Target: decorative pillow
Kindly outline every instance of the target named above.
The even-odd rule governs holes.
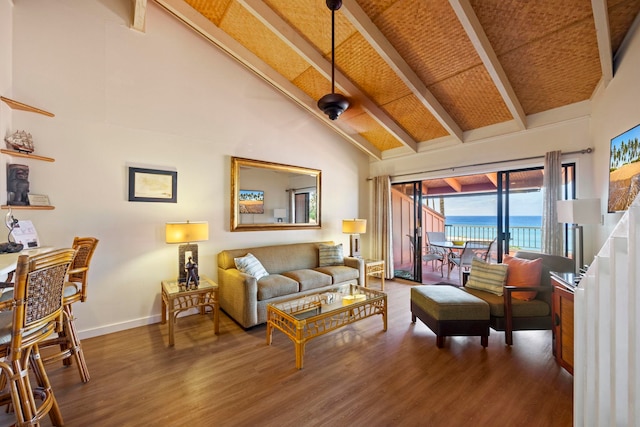
[[[269,274],[257,258],[251,253],[247,253],[244,257],[233,258],[237,269],[242,272],[254,277],[258,280],[263,277],[269,275]]]
[[[469,277],[465,287],[481,290],[492,293],[497,295],[502,296],[504,292],[503,287],[505,284],[507,276],[507,270],[508,266],[505,264],[489,264],[479,258],[475,257],[472,260],[472,264]]]
[[[542,258],[538,258],[533,260],[523,259],[506,255],[505,254],[503,262],[508,265],[507,281],[507,285],[511,286],[526,287],[539,286],[542,272]],[[513,293],[513,298],[529,301],[536,297],[537,292],[533,291],[531,292],[519,292]]]
[[[319,244],[319,267],[331,266],[340,265],[344,265],[343,246],[340,244],[334,246],[325,244]]]

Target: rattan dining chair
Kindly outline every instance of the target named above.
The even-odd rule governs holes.
[[[0,334],[0,375],[3,389],[0,393],[0,405],[10,405],[15,414],[17,425],[37,425],[47,414],[54,426],[63,426],[63,419],[40,356],[39,345],[61,327],[63,290],[66,277],[76,251],[70,248],[57,250],[34,256],[20,255],[17,263],[14,288],[12,298],[0,303]],[[30,370],[37,381],[37,385],[32,387]]]
[[[41,348],[48,348],[43,357],[44,364],[62,360],[65,365],[70,365],[75,359],[82,382],[89,382],[90,376],[75,325],[72,304],[76,302],[84,302],[87,297],[88,278],[89,266],[99,240],[93,237],[75,237],[72,248],[76,250],[76,255],[73,263],[69,271],[68,278],[64,288],[63,310],[64,318],[63,328],[56,337],[52,337],[41,344]],[[50,347],[58,348],[57,352],[52,352]]]

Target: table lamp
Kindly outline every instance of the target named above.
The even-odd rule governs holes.
[[[577,274],[583,266],[583,229],[582,224],[601,224],[600,199],[573,199],[571,200],[557,200],[557,214],[558,222],[563,223],[572,224],[573,233],[573,250],[575,251],[576,267]]]
[[[166,243],[184,243],[179,246],[178,277],[178,283],[188,282],[187,267],[189,267],[189,271],[194,277],[189,276],[189,279],[194,279],[196,285],[199,278],[197,271],[198,257],[198,245],[191,242],[204,241],[208,240],[208,222],[170,222],[166,223]]]
[[[366,233],[366,219],[348,219],[342,221],[342,231],[346,234],[350,234],[350,257],[361,257],[361,249],[360,234]]]

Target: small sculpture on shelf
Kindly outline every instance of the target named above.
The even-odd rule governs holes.
[[[7,204],[17,206],[25,206],[29,205],[28,195],[29,191],[29,183],[28,179],[29,175],[29,168],[27,165],[13,164],[7,164]]]
[[[198,267],[197,263],[193,262],[192,257],[189,257],[188,261],[185,269],[187,273],[186,285],[185,286],[187,290],[192,289],[198,289]]]
[[[31,134],[24,131],[16,131],[11,135],[5,138],[5,142],[7,143],[9,147],[19,152],[26,153],[28,154],[33,153],[34,149],[33,139]]]

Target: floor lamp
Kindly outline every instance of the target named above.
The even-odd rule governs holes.
[[[600,199],[573,199],[571,200],[559,200],[557,203],[557,212],[558,222],[563,223],[571,224],[573,232],[573,242],[574,258],[576,261],[576,273],[579,274],[584,262],[583,244],[584,242],[582,225],[589,224],[601,224]]]

